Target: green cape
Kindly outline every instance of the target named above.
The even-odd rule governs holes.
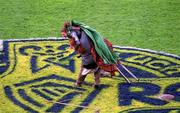
[[[83,23],[73,20],[72,19],[71,23],[74,27],[75,24],[75,26],[79,26],[91,39],[92,40],[95,47],[95,49],[98,55],[102,58],[104,63],[107,64],[113,64],[117,63],[118,57],[114,52],[109,49],[109,48],[105,43],[103,39],[103,38],[100,33],[99,33],[94,29],[88,26]]]

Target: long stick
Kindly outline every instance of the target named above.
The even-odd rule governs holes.
[[[130,75],[138,81],[139,79],[130,71],[126,68],[123,64],[119,63]]]
[[[118,71],[128,83],[131,83],[129,79],[119,70],[117,66],[116,67]]]

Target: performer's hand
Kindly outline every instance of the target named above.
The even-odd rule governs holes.
[[[76,57],[79,58],[83,56],[79,55]]]
[[[71,49],[75,48],[75,44],[76,46],[75,41],[73,38],[70,38],[69,41],[70,47]]]
[[[78,49],[78,53],[83,54],[86,52],[86,49],[82,47],[81,48],[81,44]]]

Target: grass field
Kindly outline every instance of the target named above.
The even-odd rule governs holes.
[[[0,0],[0,39],[13,39],[17,38],[20,39],[36,37],[59,37],[59,30],[63,23],[65,21],[73,19],[81,21],[91,26],[96,29],[105,37],[112,41],[114,45],[128,46],[151,49],[159,51],[163,51],[175,54],[180,56],[180,31],[179,33],[180,27],[180,0],[110,0],[112,1],[104,0],[94,0],[90,1],[82,0],[23,0]]]
[[[4,40],[3,47],[3,51],[0,51],[0,113],[90,113],[180,113],[180,56],[180,32],[180,0],[88,0],[0,0],[0,40]],[[94,79],[92,75],[87,76],[86,80],[82,87],[73,87],[80,69],[80,61],[74,51],[69,49],[68,41],[56,37],[60,37],[59,31],[65,21],[73,19],[83,22],[96,29],[105,37],[107,37],[114,45],[114,51],[118,54],[121,61],[126,67],[140,79],[140,81],[136,81],[122,69],[124,73],[133,83],[128,85],[123,78],[117,73],[114,78],[106,77],[102,77],[100,89],[97,90],[93,88]],[[170,94],[175,97],[169,100],[164,100],[159,97],[164,94]],[[17,40],[5,40],[7,39],[19,39]]]

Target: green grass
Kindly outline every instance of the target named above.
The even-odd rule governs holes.
[[[25,38],[40,37],[59,37],[59,31],[64,21],[74,19],[84,22],[96,29],[105,37],[106,37],[116,45],[137,47],[151,49],[159,51],[163,51],[175,54],[180,55],[180,32],[179,34],[180,26],[180,9],[179,11],[180,4],[180,0],[95,0],[88,1],[86,0],[0,0],[0,38],[5,39]]]
[[[42,37],[60,37],[59,31],[65,21],[73,19],[86,23],[96,29],[105,37],[112,41],[114,45],[129,46],[150,49],[180,55],[180,32],[179,34],[180,26],[180,0],[88,0],[90,1],[84,0],[0,0],[0,39],[18,39]],[[9,48],[10,64],[10,72],[12,67],[15,71],[6,77],[0,80],[1,97],[0,106],[0,113],[9,113],[13,112],[24,113],[24,110],[12,103],[6,96],[4,92],[4,86],[12,86],[15,97],[18,97],[18,93],[13,84],[36,79],[53,73],[74,79],[76,79],[79,70],[76,67],[76,72],[72,73],[59,67],[58,68],[54,65],[33,75],[30,68],[31,54],[27,56],[20,54],[19,47],[28,46],[28,43],[23,42],[14,46],[11,43]],[[96,100],[91,103],[90,107],[96,105],[101,108],[101,112],[112,112],[112,108],[116,112],[127,109],[138,108],[143,106],[150,107],[153,106],[136,101],[130,106],[118,106],[118,91],[118,84],[124,81],[117,79],[102,78],[102,84],[110,85],[110,89],[105,90],[99,95],[98,95]],[[140,81],[154,84],[160,86],[161,90],[158,94],[162,94],[167,87],[173,84],[178,83],[180,79],[176,78],[159,79],[155,78],[150,79],[146,78]],[[169,73],[178,72],[178,67],[179,61],[175,60],[173,63],[177,62],[177,66],[172,65],[172,67],[163,69],[169,69]],[[154,106],[164,108],[179,105],[178,101],[173,101],[164,106]],[[165,64],[160,66],[166,66],[167,59],[162,59],[167,57],[161,57],[160,59],[156,58],[154,63],[165,62]],[[29,45],[37,45],[43,48],[42,52],[46,50],[43,46],[50,43],[35,43],[29,43]],[[15,52],[19,53],[17,56],[17,63],[16,67],[13,67],[14,60],[13,53]],[[42,58],[46,59],[46,55],[39,59],[39,66],[42,67],[46,64]],[[93,83],[94,81],[92,76],[88,76],[87,81]],[[84,98],[93,88],[87,87],[88,91],[82,97]],[[138,88],[132,88],[131,91],[141,91],[144,89]],[[61,43],[57,42],[49,44],[55,47]],[[80,61],[76,58],[77,67],[79,67]],[[91,113],[93,112],[87,109],[83,113]],[[77,99],[72,102],[78,102],[83,99]],[[155,66],[153,64],[146,62],[150,66]],[[43,103],[50,106],[50,104],[43,101]],[[155,98],[156,94],[152,96]],[[69,112],[72,108],[70,106]],[[155,73],[157,76],[159,73]],[[135,65],[133,66],[139,68]],[[67,113],[68,111],[63,111]],[[69,75],[71,76],[64,76]]]

